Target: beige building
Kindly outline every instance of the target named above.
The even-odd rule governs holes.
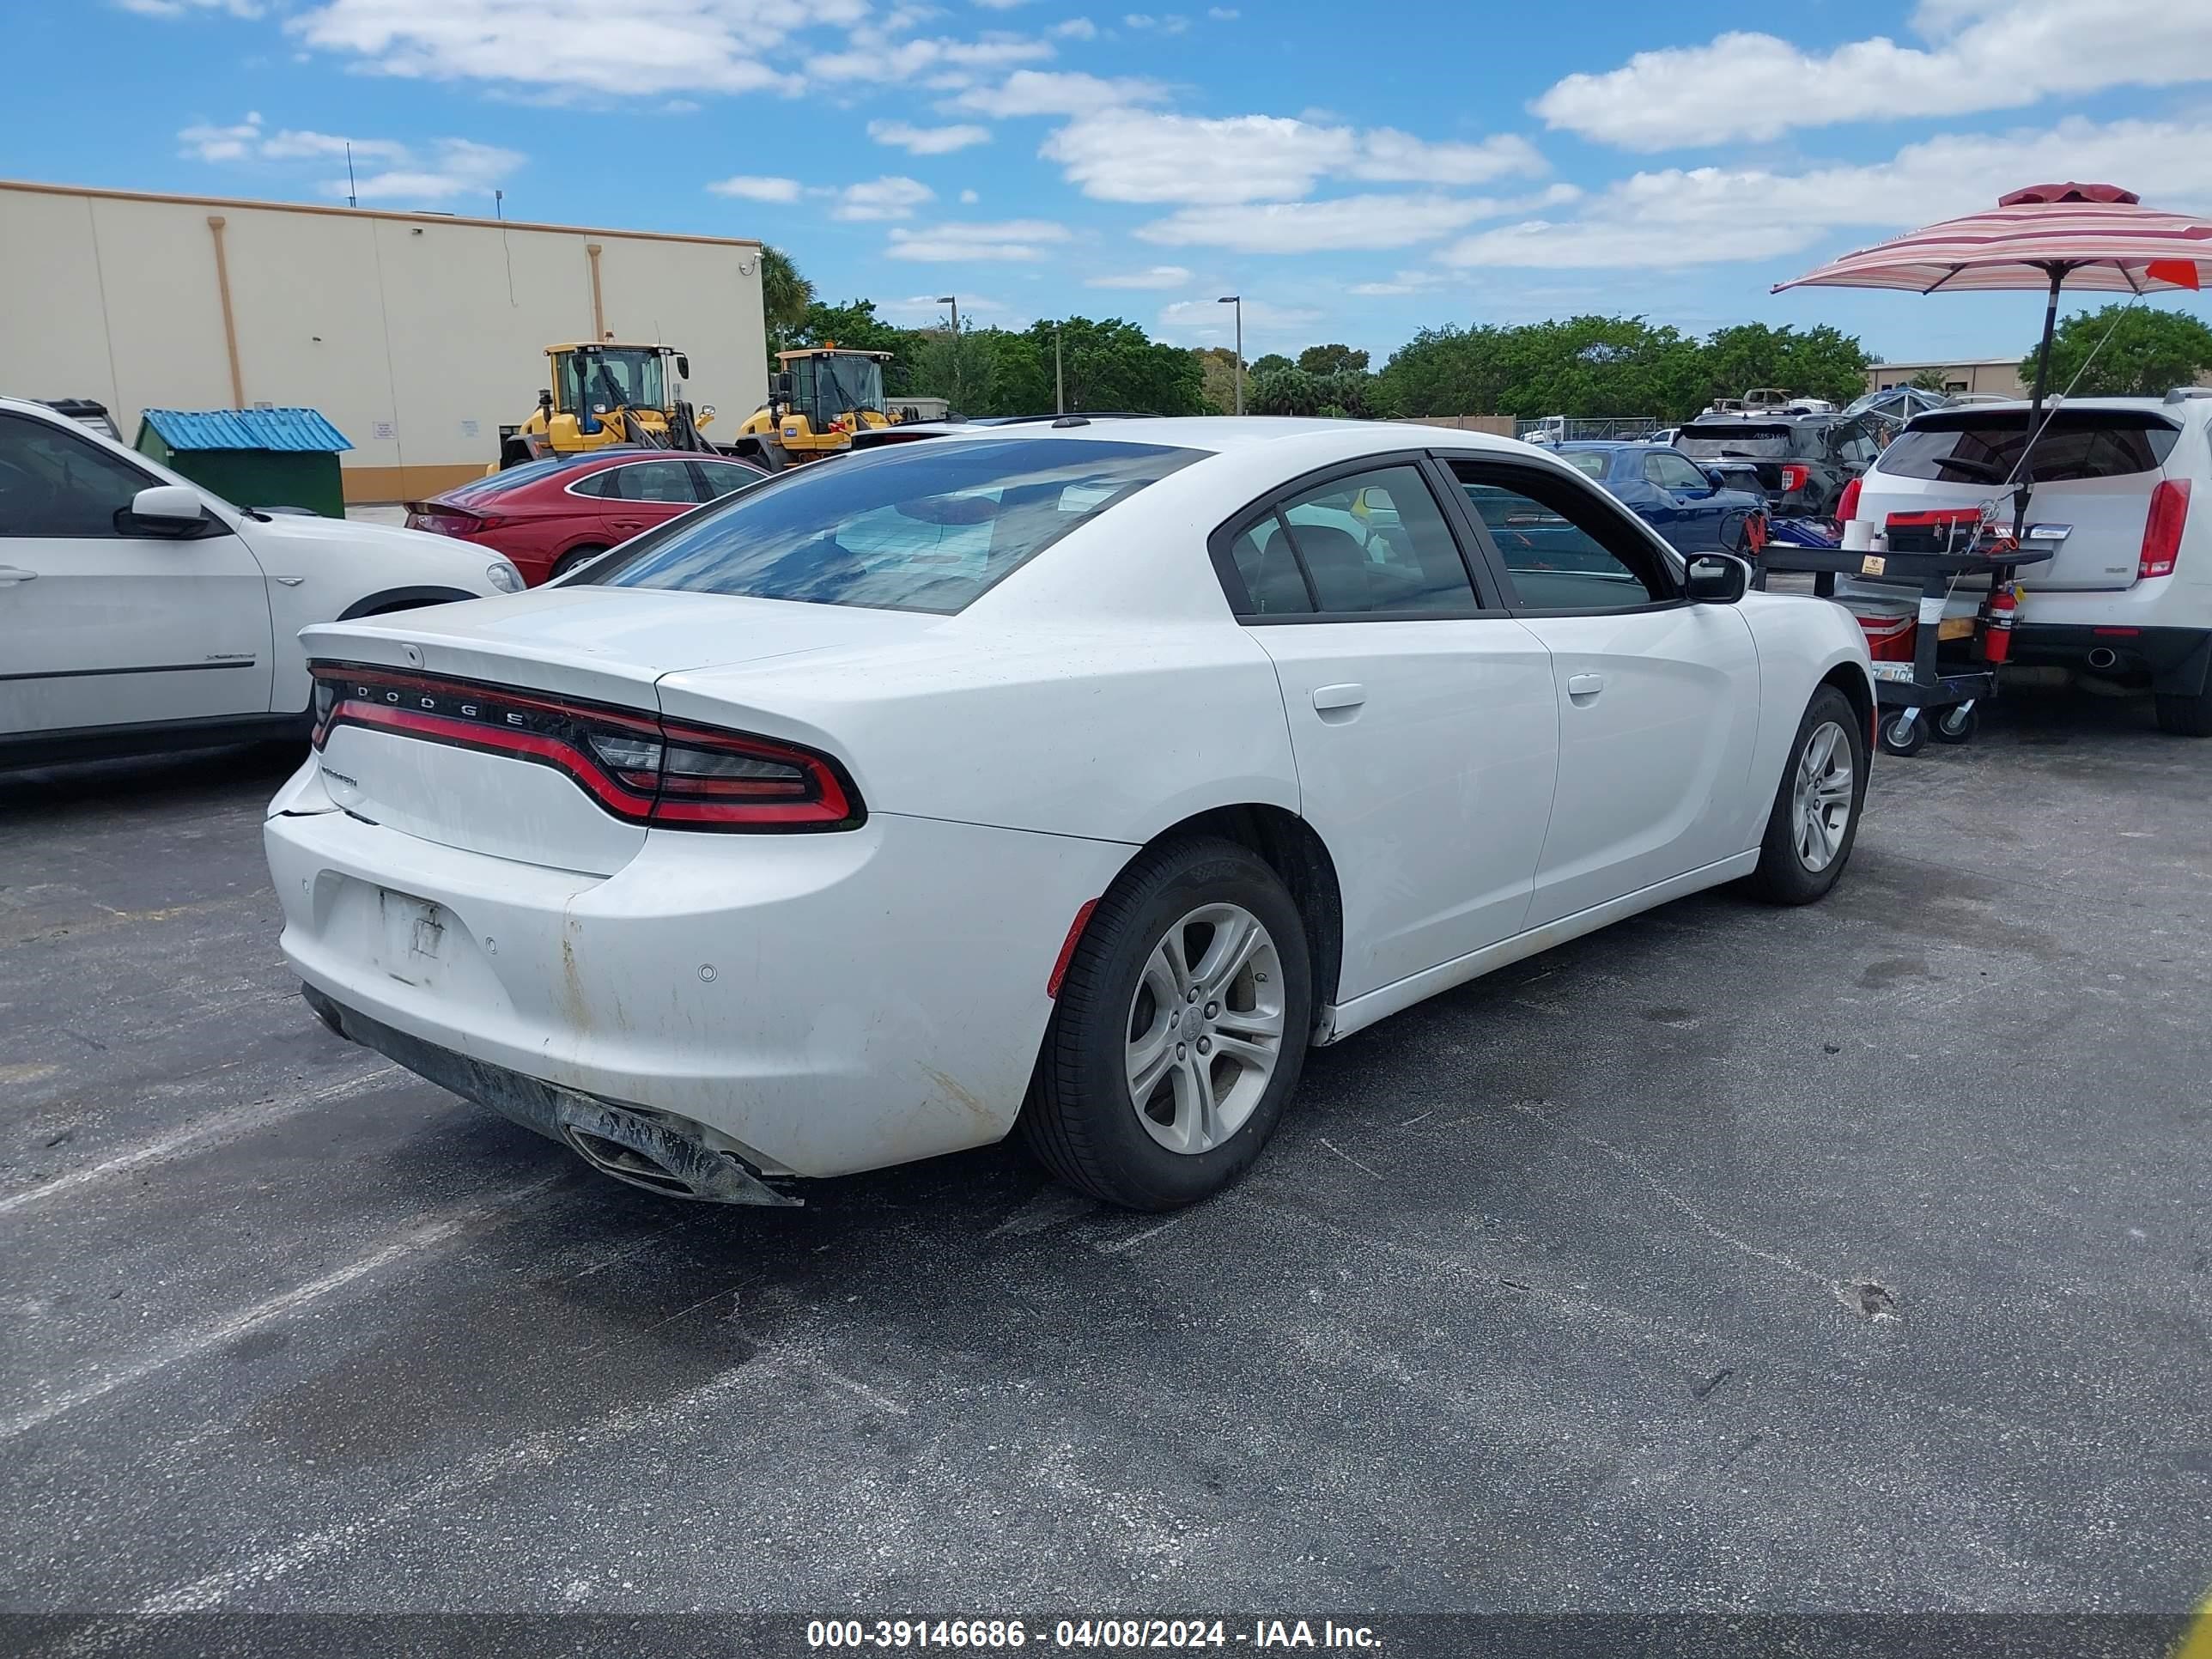
[[[1929,371],[1941,377],[1944,392],[1954,395],[1964,393],[1991,395],[2010,398],[2026,398],[2028,389],[2021,376],[2018,357],[1948,362],[1886,362],[1871,365],[1865,371],[1867,391],[1871,392],[1907,384]]]
[[[107,405],[128,442],[144,408],[312,407],[320,410],[355,446],[342,459],[348,501],[398,501],[431,493],[478,472],[498,455],[498,427],[526,419],[548,381],[546,345],[597,338],[672,344],[690,358],[687,398],[717,407],[720,431],[731,431],[766,398],[766,349],[757,241],[490,221],[453,216],[0,182],[0,393],[38,398],[92,398]]]

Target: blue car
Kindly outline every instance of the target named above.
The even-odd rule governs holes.
[[[1724,486],[1719,477],[1675,448],[1650,443],[1577,441],[1556,445],[1554,453],[1595,481],[1628,508],[1650,523],[1669,544],[1684,555],[1716,550],[1753,557],[1765,540],[1763,519],[1759,530],[1752,529],[1752,520],[1766,511],[1763,495]]]

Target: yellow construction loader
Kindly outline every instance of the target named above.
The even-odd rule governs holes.
[[[551,386],[539,393],[538,407],[519,426],[501,428],[500,459],[491,471],[548,455],[574,453],[622,444],[706,453],[714,448],[700,433],[715,414],[711,404],[695,411],[681,397],[681,382],[690,375],[687,356],[665,344],[569,343],[548,346]]]
[[[850,451],[854,432],[898,424],[904,412],[889,410],[884,404],[883,365],[891,359],[891,353],[841,349],[827,342],[822,346],[780,352],[769,401],[743,423],[727,453],[775,470]]]

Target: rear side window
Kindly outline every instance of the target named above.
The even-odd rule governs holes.
[[[2002,483],[2010,479],[2026,444],[2027,410],[2009,410],[1923,416],[1893,439],[1879,459],[1878,471],[1893,476],[1964,483]],[[2034,479],[2046,483],[2089,480],[2148,473],[2161,467],[2180,435],[2173,425],[2146,411],[2062,408],[2051,420],[2034,446]]]
[[[1602,480],[1607,472],[1609,456],[1606,452],[1589,451],[1562,451],[1559,458],[1592,479]]]
[[[800,468],[627,544],[614,559],[599,561],[581,580],[592,585],[676,590],[945,614],[957,613],[1065,533],[1194,459],[1204,451],[1068,438],[936,442],[896,447]]]

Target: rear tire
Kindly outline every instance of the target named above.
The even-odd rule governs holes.
[[[2160,730],[2170,734],[2197,738],[2212,737],[2212,683],[2209,683],[2204,689],[2195,694],[2157,694],[2154,699],[2156,721]]]
[[[1862,813],[1869,766],[1864,723],[1840,690],[1823,684],[1810,700],[1791,745],[1750,886],[1755,894],[1775,904],[1798,905],[1818,901],[1833,887],[1850,856]]]
[[[597,557],[609,550],[605,547],[588,545],[574,549],[561,556],[556,562],[548,578],[549,581],[557,580],[571,572],[583,563]]]
[[[1210,1195],[1242,1176],[1258,1157],[1297,1083],[1312,1022],[1312,979],[1305,933],[1298,910],[1275,872],[1245,847],[1208,837],[1171,842],[1141,853],[1097,903],[1068,966],[1019,1127],[1024,1142],[1049,1171],[1069,1185],[1107,1202],[1144,1212],[1175,1209]]]

